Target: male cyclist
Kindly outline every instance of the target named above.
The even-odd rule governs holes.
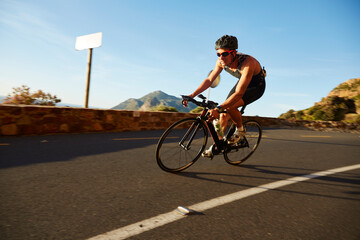
[[[216,109],[210,110],[209,121],[211,121],[220,117],[220,122],[223,132],[225,132],[230,117],[234,122],[237,128],[234,134],[228,141],[231,144],[238,142],[245,134],[245,130],[242,125],[242,115],[238,109],[240,106],[247,105],[255,101],[261,97],[265,90],[265,79],[266,73],[265,69],[262,69],[260,63],[252,56],[237,52],[238,44],[237,38],[233,36],[225,35],[216,41],[215,48],[217,51],[218,60],[214,69],[210,74],[189,97],[193,98],[209,88],[218,75],[224,70],[239,79],[227,97],[226,101],[220,105]],[[201,156],[208,157],[212,157],[211,149],[204,152]],[[226,110],[227,114],[222,112]]]

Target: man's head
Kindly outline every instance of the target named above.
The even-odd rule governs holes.
[[[225,49],[236,50],[238,47],[238,42],[236,37],[227,35],[224,35],[216,41],[215,45],[215,49],[217,50],[221,48]]]
[[[231,65],[234,61],[235,60],[236,50],[238,46],[237,38],[233,36],[225,35],[218,39],[215,44],[215,48],[217,51],[217,56],[218,56],[220,60],[222,65],[227,65],[227,66]]]

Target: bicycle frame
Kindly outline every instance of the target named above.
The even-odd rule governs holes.
[[[201,95],[198,96],[204,100],[203,103],[203,107],[204,107],[203,111],[199,117],[196,117],[207,126],[208,131],[210,134],[213,140],[216,147],[214,150],[214,154],[218,154],[230,150],[227,141],[233,134],[235,132],[236,128],[235,124],[233,123],[229,129],[228,133],[227,133],[225,138],[220,140],[214,126],[211,122],[208,121],[208,111],[210,110],[209,105],[215,106],[213,105],[214,103],[217,107],[218,104],[213,102],[211,103],[207,102],[207,104],[204,104],[206,98]],[[190,133],[194,130],[195,125],[193,124],[189,129],[182,139],[179,143],[180,146],[186,150],[190,149],[191,142],[192,142],[198,130],[199,125],[197,125],[195,130],[189,140],[185,147],[184,142],[189,137]],[[243,105],[240,111],[242,115],[246,106],[247,105]],[[245,137],[245,146],[248,145],[247,140]]]
[[[200,120],[207,126],[208,131],[210,134],[213,140],[216,147],[215,151],[217,151],[214,153],[218,154],[227,150],[228,145],[227,143],[227,139],[231,137],[235,131],[235,125],[233,124],[226,135],[225,139],[219,139],[218,135],[213,124],[211,122],[207,121],[208,119],[208,113],[209,109],[205,107],[202,113],[198,118]],[[191,143],[192,139],[191,139],[188,144]],[[193,125],[192,127],[189,129],[193,129]],[[196,133],[197,132],[194,132],[194,136]]]

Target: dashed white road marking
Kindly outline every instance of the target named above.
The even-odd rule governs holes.
[[[189,209],[197,212],[201,212],[226,204],[257,194],[267,191],[293,184],[312,179],[320,177],[343,172],[353,170],[360,168],[360,164],[353,165],[314,173],[311,174],[295,177],[266,184],[233,193],[198,203],[188,207]],[[93,237],[87,240],[116,240],[125,239],[164,225],[184,218],[187,216],[185,215],[181,215],[175,210],[170,212],[166,213],[132,224],[106,233]]]
[[[307,138],[331,138],[331,136],[323,135],[300,135],[300,137]]]
[[[117,141],[124,141],[139,140],[157,140],[161,138],[159,137],[147,137],[145,138],[116,138],[112,140]],[[169,138],[180,138],[178,137],[166,137]]]

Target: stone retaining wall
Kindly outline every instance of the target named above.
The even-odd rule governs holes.
[[[64,107],[58,107],[19,105],[10,105],[0,104],[0,135],[5,136],[36,135],[52,134],[71,133],[112,132],[154,130],[165,129],[170,126],[174,122],[187,117],[195,117],[199,114],[183,113],[157,112],[131,111],[76,108]],[[247,119],[254,119],[260,122],[263,126],[282,127],[304,127],[317,130],[326,129],[337,129],[345,131],[360,131],[359,125],[349,124],[338,122],[291,121],[283,119],[255,117],[244,117]]]

